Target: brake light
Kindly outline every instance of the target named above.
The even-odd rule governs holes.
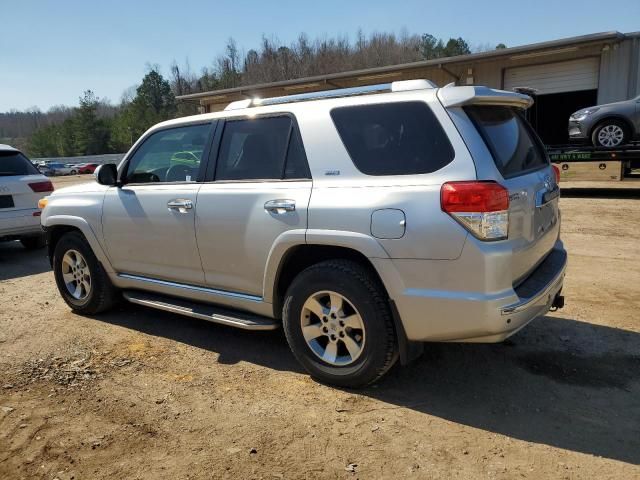
[[[557,185],[560,181],[560,169],[557,165],[553,164],[552,167],[554,171],[556,183]]]
[[[48,181],[43,181],[39,182],[31,183],[28,184],[32,191],[40,193],[45,192],[50,192],[54,191],[54,187],[52,183],[53,182],[46,180]]]
[[[447,182],[441,186],[441,209],[450,215],[475,236],[482,240],[498,240],[507,238],[509,218],[508,212],[509,204],[509,194],[506,188],[494,181],[464,181],[460,182]]]

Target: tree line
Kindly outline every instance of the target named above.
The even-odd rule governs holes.
[[[150,67],[139,85],[133,90],[126,91],[120,103],[115,106],[88,89],[81,95],[78,107],[56,106],[43,113],[38,108],[0,113],[0,142],[12,143],[26,151],[31,157],[70,156],[125,152],[147,128],[160,121],[197,113],[197,106],[191,103],[177,103],[175,97],[179,95],[361,69],[461,55],[496,48],[505,48],[504,43],[494,47],[486,45],[473,48],[462,38],[439,39],[429,34],[418,35],[385,33],[373,33],[367,37],[359,30],[353,42],[346,37],[310,39],[302,33],[293,43],[286,45],[273,38],[263,37],[260,46],[242,53],[232,38],[228,41],[223,54],[217,57],[211,66],[204,67],[196,74],[187,61],[181,66],[175,61],[170,65],[168,79],[163,77],[158,66]]]

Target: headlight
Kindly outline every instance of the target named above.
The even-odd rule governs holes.
[[[578,121],[582,121],[586,119],[586,118],[599,110],[599,108],[597,107],[593,107],[587,109],[581,110],[572,114],[571,118]]]

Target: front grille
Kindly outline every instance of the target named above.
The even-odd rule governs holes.
[[[553,249],[539,266],[522,282],[515,289],[516,294],[521,298],[530,298],[534,296],[552,282],[552,281],[567,261],[567,254],[565,250]]]

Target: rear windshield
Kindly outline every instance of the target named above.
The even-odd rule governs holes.
[[[20,152],[8,151],[0,151],[0,176],[29,175],[39,174],[40,173],[34,165]]]
[[[547,166],[548,162],[542,146],[529,125],[517,109],[504,106],[471,106],[464,109],[475,124],[492,154],[496,165],[503,177],[507,178],[517,176]]]
[[[431,109],[423,102],[392,103],[341,107],[332,110],[331,115],[338,132],[357,169],[366,175],[405,175],[430,173],[438,170],[452,161],[454,157],[454,152],[446,134]]]

